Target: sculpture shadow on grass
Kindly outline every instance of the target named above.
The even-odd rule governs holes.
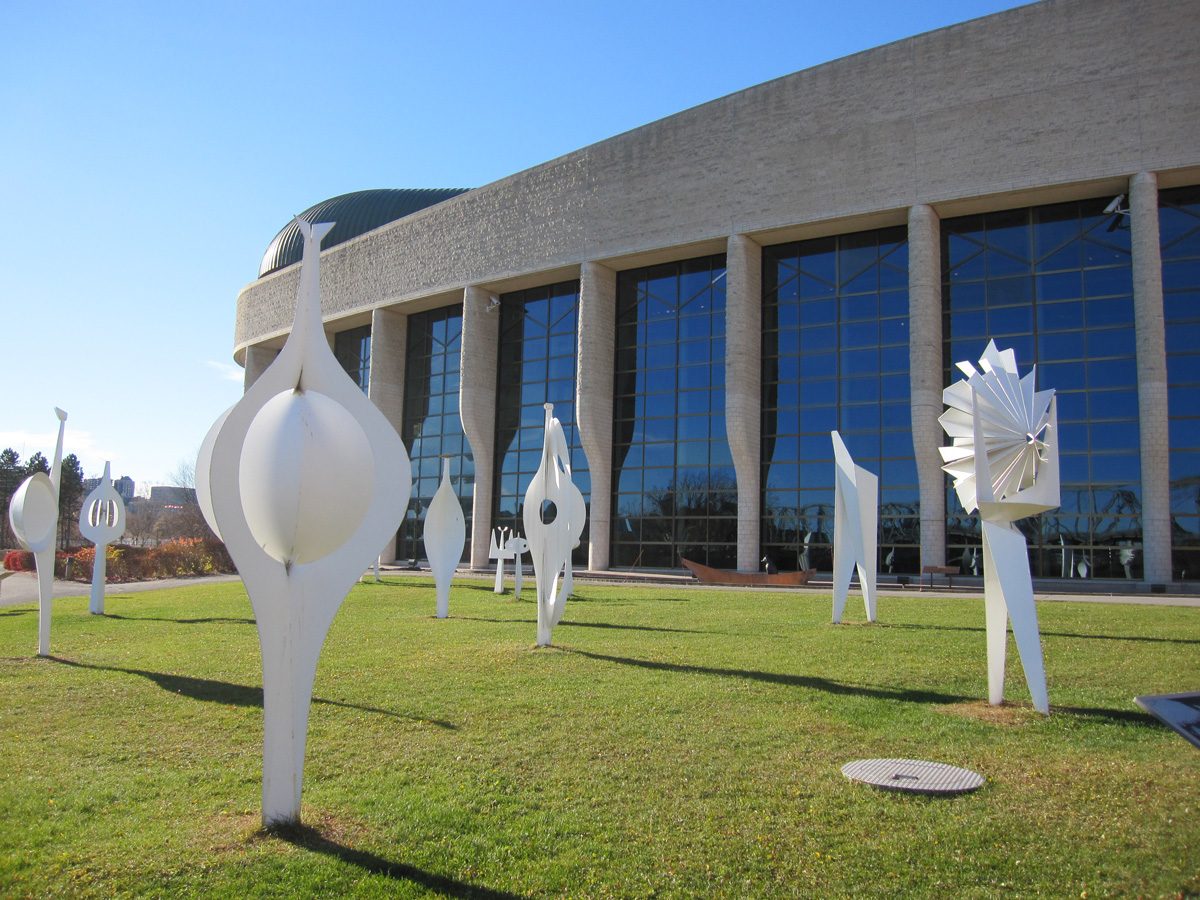
[[[71,667],[128,674],[146,678],[165,691],[203,702],[211,702],[234,706],[262,708],[263,703],[263,688],[215,680],[137,669],[84,663],[62,657],[51,656],[49,660]],[[409,714],[400,713],[376,707],[314,697],[312,703],[351,709],[433,725],[448,730],[456,730],[457,726],[447,721]]]
[[[720,632],[664,627],[594,622],[581,622],[561,621],[558,627],[577,627],[675,633],[698,634],[715,634]],[[523,618],[515,619],[507,619],[467,616],[453,616],[452,618],[469,621],[505,624],[535,624],[536,620]]]
[[[1085,634],[1040,630],[1042,638],[1048,637],[1135,642],[1164,643],[1186,645],[1199,645],[1200,640],[1196,639],[1146,636],[1095,634]],[[885,628],[893,628],[923,630],[958,631],[983,633],[986,629],[982,626],[958,626],[905,623],[886,623],[879,626]]]
[[[0,611],[0,617],[27,615],[31,615],[36,613],[36,609],[32,608],[27,609],[5,610]]]
[[[357,867],[368,873],[418,885],[442,896],[461,898],[479,898],[483,900],[515,900],[517,895],[472,884],[422,870],[409,864],[387,859],[376,854],[346,846],[325,836],[316,829],[303,825],[269,829],[270,834],[299,848],[332,857]]]
[[[257,622],[254,618],[234,617],[171,618],[167,617],[135,616],[126,616],[117,614],[105,613],[105,618],[126,621],[144,621],[165,622],[181,624],[243,624],[253,625]]]
[[[871,685],[848,684],[820,677],[742,669],[731,669],[621,657],[560,646],[556,649],[602,661],[651,670],[743,679],[771,684],[810,689],[834,695],[849,696],[914,703],[945,705],[960,703],[972,699],[965,696],[934,691],[893,688]],[[1152,727],[1156,724],[1152,717],[1138,710],[1122,710],[1090,707],[1054,706],[1056,712],[1101,719],[1122,724],[1134,724]]]

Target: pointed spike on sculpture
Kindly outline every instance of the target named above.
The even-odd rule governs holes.
[[[958,368],[968,375],[969,399],[958,383],[944,390],[943,401],[952,408],[939,419],[958,453],[943,453],[943,469],[954,477],[954,486],[966,511],[979,510],[983,548],[988,665],[989,701],[998,705],[1003,699],[1007,623],[1010,619],[1034,707],[1046,715],[1050,710],[1025,536],[1012,524],[1017,520],[1056,508],[1060,500],[1056,402],[1053,390],[1035,391],[1035,370],[1020,378],[1013,349],[1001,351],[990,340],[979,363],[984,375],[974,374],[970,363],[958,363]],[[950,415],[955,409],[970,413],[971,434],[963,434],[961,415]]]
[[[878,477],[855,464],[837,430],[831,432],[835,461],[834,576],[833,623],[841,623],[853,571],[857,569],[868,623],[876,620],[876,592],[878,545]]]
[[[423,537],[426,554],[435,580],[436,592],[436,618],[448,618],[451,582],[456,568],[462,556],[466,538],[465,519],[460,502],[452,486],[450,470],[450,456],[444,456],[441,482],[427,510]]]

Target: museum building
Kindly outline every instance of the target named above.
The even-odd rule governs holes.
[[[574,477],[588,501],[588,526],[575,561],[592,569],[677,569],[681,556],[717,567],[755,570],[765,556],[781,568],[831,569],[834,475],[830,430],[839,429],[856,461],[880,478],[879,570],[883,579],[946,563],[969,575],[982,572],[978,519],[964,513],[940,466],[942,389],[959,376],[953,363],[978,358],[989,338],[1015,350],[1022,372],[1036,363],[1038,388],[1058,391],[1062,508],[1024,523],[1034,577],[1132,579],[1156,585],[1198,579],[1200,551],[1200,13],[1173,0],[1049,0],[879,47],[735,93],[472,190],[374,190],[345,195],[314,206],[302,218],[339,223],[322,245],[324,323],[339,360],[398,429],[414,463],[408,515],[388,556],[421,557],[419,520],[436,489],[442,455],[448,455],[468,521],[470,565],[487,567],[490,529],[519,526],[523,494],[539,462],[544,403],[552,402],[571,445]],[[291,326],[301,241],[293,223],[271,241],[258,277],[238,297],[235,354],[250,384],[271,363]]]

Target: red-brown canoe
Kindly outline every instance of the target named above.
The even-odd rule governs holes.
[[[708,584],[739,585],[797,586],[806,584],[815,573],[815,569],[792,572],[770,573],[744,573],[736,571],[712,568],[681,557],[682,562],[700,582]]]

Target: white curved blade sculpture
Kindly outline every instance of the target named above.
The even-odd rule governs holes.
[[[1034,707],[1046,715],[1050,710],[1026,542],[1014,521],[1058,507],[1060,503],[1060,488],[1056,404],[1054,390],[1035,391],[1036,366],[1022,379],[1018,374],[1014,351],[1000,352],[990,340],[977,369],[968,361],[956,364],[967,377],[944,390],[944,401],[949,408],[939,420],[954,445],[941,448],[945,471],[954,477],[954,487],[966,512],[979,509],[983,546],[989,694],[989,702],[997,706],[1003,700],[1007,623],[1009,618]]]
[[[311,224],[297,220],[305,239],[295,317],[291,334],[278,357],[237,403],[217,420],[203,444],[196,468],[202,508],[208,512],[239,570],[254,608],[263,660],[264,715],[263,822],[268,826],[298,822],[308,715],[317,660],[329,627],[347,592],[397,529],[406,507],[411,486],[411,464],[395,429],[337,363],[322,329],[319,287],[319,245],[333,223]]]
[[[80,512],[79,527],[81,535],[95,545],[95,554],[89,606],[90,613],[94,615],[104,615],[104,607],[106,576],[106,554],[108,544],[118,539],[124,534],[126,510],[122,499],[113,486],[110,473],[111,469],[110,462],[106,461],[100,484],[87,495]]]
[[[508,547],[505,536],[509,529],[496,527],[490,536],[489,559],[496,559],[496,568],[494,588],[493,593],[498,594],[504,594],[503,577],[504,560],[512,558],[512,554]]]
[[[878,545],[878,477],[854,463],[837,430],[831,432],[834,450],[836,471],[835,490],[833,623],[841,623],[852,574],[856,566],[864,599],[868,623],[876,619],[876,584]]]
[[[437,599],[436,618],[447,618],[449,609],[449,594],[453,575],[462,555],[466,539],[465,519],[460,502],[452,487],[450,472],[450,460],[447,456],[443,461],[442,479],[426,513],[423,537],[426,554],[435,580]]]
[[[523,521],[534,568],[538,606],[537,646],[549,646],[552,629],[561,620],[565,607],[566,595],[559,592],[558,579],[569,559],[571,550],[579,540],[584,526],[586,510],[581,491],[572,483],[568,449],[561,423],[552,416],[553,405],[546,402],[544,441],[541,463],[528,488],[524,500]]]
[[[523,587],[523,556],[528,550],[528,544],[524,538],[515,534],[504,544],[505,548],[511,555],[514,561],[514,598],[519,600]]]
[[[39,656],[50,656],[50,634],[56,535],[58,525],[62,454],[67,412],[55,407],[59,425],[55,454],[50,475],[38,471],[24,480],[11,497],[9,509],[9,521],[13,532],[21,546],[34,554],[38,580],[39,612],[38,626]]]

